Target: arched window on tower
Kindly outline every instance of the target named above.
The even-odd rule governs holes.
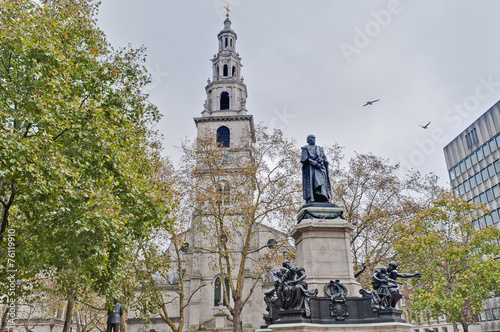
[[[222,126],[217,129],[216,138],[217,145],[220,147],[229,147],[230,145],[230,132],[229,128],[225,126]]]
[[[224,296],[224,287],[221,282],[221,278],[217,277],[215,280],[214,287],[214,306],[221,306],[219,305],[227,306],[226,300],[226,296]],[[229,281],[227,277],[225,279],[225,289],[227,290],[228,294],[227,298],[229,299],[230,292]]]
[[[220,100],[220,110],[225,110],[230,108],[229,97],[229,93],[224,91],[224,92],[221,93]]]
[[[225,46],[227,49],[228,45],[228,39],[226,36],[225,41]]]
[[[230,203],[230,188],[228,183],[226,182],[222,182],[218,184],[217,191],[217,202],[218,204],[229,205]]]
[[[236,68],[234,65],[232,68],[232,76],[236,75],[235,74]]]
[[[223,75],[224,77],[228,76],[228,66],[226,63],[223,68]]]

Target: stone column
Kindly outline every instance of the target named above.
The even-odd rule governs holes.
[[[348,290],[347,297],[362,297],[359,293],[361,286],[354,278],[353,263],[349,240],[349,233],[355,229],[355,226],[340,217],[342,210],[338,207],[332,207],[333,203],[329,206],[322,207],[312,206],[304,206],[299,212],[298,217],[299,223],[292,229],[291,236],[294,238],[296,247],[296,257],[295,264],[304,268],[307,275],[306,281],[309,289],[318,288],[318,296],[324,296],[324,286],[332,280],[339,280]]]

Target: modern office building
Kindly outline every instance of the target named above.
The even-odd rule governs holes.
[[[491,211],[491,215],[484,215],[473,222],[476,229],[482,229],[486,227],[500,227],[500,100],[490,108],[447,145],[444,148],[445,159],[449,173],[450,182],[453,189],[459,196],[470,202],[480,202],[486,204]],[[485,301],[486,312],[480,316],[482,331],[500,331],[500,294]],[[500,238],[497,242],[500,246]]]

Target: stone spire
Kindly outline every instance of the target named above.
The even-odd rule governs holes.
[[[211,60],[213,69],[212,80],[209,79],[205,89],[207,95],[202,116],[214,116],[243,115],[247,114],[246,106],[247,90],[241,75],[241,59],[236,51],[236,45],[237,35],[231,28],[231,21],[227,17],[224,23],[224,28],[217,35],[219,43],[218,52]]]

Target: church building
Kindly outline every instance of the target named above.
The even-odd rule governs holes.
[[[212,76],[205,88],[206,98],[201,116],[194,118],[198,139],[213,138],[217,149],[226,160],[244,157],[251,158],[250,152],[245,147],[253,137],[254,122],[253,117],[246,108],[247,89],[241,74],[241,58],[236,51],[237,34],[231,29],[231,22],[228,17],[224,22],[224,27],[218,34],[218,52],[212,59]],[[231,294],[223,295],[230,292],[228,276],[221,275],[221,271],[218,254],[212,250],[215,241],[229,241],[225,235],[221,235],[214,230],[215,219],[212,214],[201,209],[194,213],[190,226],[183,235],[183,243],[181,250],[183,270],[178,273],[182,279],[185,292],[188,296],[194,292],[185,312],[184,331],[233,331],[233,319],[228,309],[227,299],[232,302]],[[243,296],[252,294],[244,306],[241,316],[242,331],[254,331],[264,324],[263,316],[265,313],[264,293],[274,288],[273,284],[267,280],[268,274],[261,274],[262,268],[255,266],[263,254],[278,256],[273,251],[280,250],[279,257],[285,254],[283,248],[278,249],[273,246],[278,242],[286,242],[287,235],[267,225],[257,224],[252,231],[251,248],[265,248],[250,253],[244,267],[244,279]],[[160,317],[152,319],[146,324],[130,311],[127,323],[129,332],[149,331],[162,332],[172,331]],[[232,187],[233,179],[238,176],[237,170],[233,169],[230,174],[222,176],[222,180],[217,183],[216,193],[223,193],[221,200],[222,206],[230,209],[234,195],[243,189]],[[225,216],[225,223],[232,226],[229,236],[233,236],[230,250],[236,265],[242,251],[243,239],[237,239],[246,231],[237,229],[238,225],[230,220],[237,218],[237,213]],[[174,302],[169,305],[174,321],[180,319],[174,315],[178,310],[178,303]],[[252,190],[246,187],[244,196],[252,198]],[[203,182],[209,171],[200,176]],[[236,277],[234,271],[231,277],[234,282]],[[215,185],[207,180],[207,186]]]

